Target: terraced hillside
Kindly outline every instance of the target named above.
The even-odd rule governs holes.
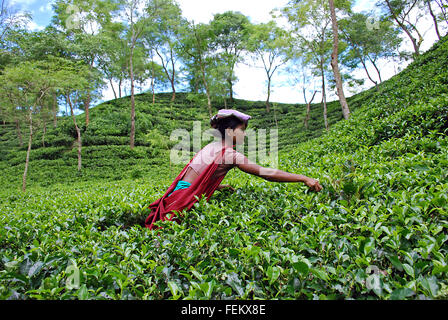
[[[156,158],[148,155],[169,146],[165,135],[176,127],[188,126],[195,112],[188,108],[173,114],[173,121],[166,115],[176,108],[161,104],[157,112],[142,112],[150,105],[139,99],[138,132],[157,129],[161,137],[146,145],[147,141],[140,133],[138,147],[132,152],[125,147],[126,120],[126,99],[98,106],[92,112],[92,124],[85,132],[85,169],[81,178],[72,174],[67,183],[54,183],[47,177],[52,172],[52,181],[61,181],[75,165],[75,151],[70,151],[73,135],[68,122],[59,121],[60,146],[52,145],[55,160],[34,159],[31,171],[43,173],[34,177],[34,186],[24,193],[13,188],[1,190],[0,200],[0,299],[21,299],[448,299],[448,293],[448,74],[448,37],[444,37],[400,74],[383,83],[378,91],[370,90],[351,98],[352,116],[349,121],[334,122],[330,131],[310,140],[290,144],[279,152],[279,169],[318,178],[324,189],[318,193],[309,193],[304,185],[292,183],[272,183],[234,169],[226,176],[225,182],[235,187],[237,192],[216,192],[207,203],[203,197],[189,212],[183,212],[182,223],[164,223],[161,231],[151,232],[140,225],[148,213],[147,205],[164,194],[171,181],[156,169],[145,165]],[[10,186],[20,170],[18,159],[24,155],[12,147],[2,155],[2,183]],[[272,124],[272,118],[257,117],[262,108],[255,103],[236,106],[255,117],[252,126]],[[290,114],[278,113],[279,133],[296,130],[286,126]],[[10,141],[7,132],[2,135],[3,146]],[[200,114],[205,124],[208,117],[204,111]],[[60,172],[51,171],[59,165]],[[186,122],[179,121],[182,113]]]
[[[127,97],[103,103],[91,109],[89,127],[85,127],[85,117],[82,113],[75,118],[82,131],[82,171],[77,173],[77,135],[72,119],[68,117],[58,118],[57,127],[49,123],[44,138],[42,128],[35,130],[30,158],[30,166],[27,186],[46,186],[56,183],[102,179],[114,181],[126,178],[151,177],[151,176],[172,178],[184,166],[180,165],[170,167],[170,149],[180,141],[170,141],[170,134],[176,129],[186,129],[192,135],[194,121],[200,121],[202,130],[209,128],[209,116],[207,107],[195,104],[187,93],[178,93],[174,103],[170,102],[171,94],[158,94],[154,106],[152,102],[152,94],[145,94],[136,95],[136,147],[133,151],[129,147],[130,125],[130,99]],[[280,151],[294,146],[303,141],[317,137],[325,133],[322,104],[312,104],[308,130],[303,126],[306,113],[306,106],[275,103],[270,113],[266,113],[264,102],[236,100],[234,108],[252,115],[249,128],[254,130],[266,129],[267,145],[270,140],[270,129],[278,129],[278,147]],[[26,124],[22,125],[20,130],[24,141],[22,147],[19,146],[19,140],[15,124],[0,125],[0,147],[2,151],[0,158],[0,167],[3,173],[0,183],[7,188],[20,188],[26,157],[28,128]],[[330,126],[343,118],[338,101],[328,104],[328,119]],[[354,111],[360,105],[356,97],[352,97]],[[225,106],[215,105],[214,113]],[[201,147],[207,144],[210,141],[202,141]],[[195,153],[192,149],[191,156]]]

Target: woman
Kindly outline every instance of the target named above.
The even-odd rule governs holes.
[[[221,109],[210,121],[211,126],[216,129],[221,139],[207,145],[196,154],[184,168],[162,197],[149,205],[151,212],[144,223],[146,227],[153,229],[155,221],[162,220],[177,220],[175,211],[189,210],[197,202],[201,195],[205,195],[207,202],[215,190],[227,188],[234,192],[234,188],[228,185],[219,185],[231,168],[237,167],[244,172],[258,176],[272,182],[304,182],[313,191],[320,191],[322,187],[317,180],[301,175],[290,173],[276,169],[265,168],[251,161],[241,153],[233,149],[236,144],[243,144],[246,130],[250,116],[236,110],[228,109]]]

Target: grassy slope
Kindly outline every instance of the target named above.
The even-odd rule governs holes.
[[[157,94],[156,105],[152,105],[152,95],[144,93],[136,96],[136,150],[129,149],[130,121],[130,101],[128,97],[106,102],[91,109],[89,127],[85,128],[85,118],[83,114],[76,116],[77,123],[82,129],[82,148],[83,169],[81,173],[77,173],[77,154],[76,133],[71,117],[58,118],[58,127],[54,128],[52,123],[48,123],[44,148],[42,142],[42,129],[35,129],[28,173],[27,187],[49,186],[55,183],[80,182],[91,180],[117,181],[123,179],[145,177],[149,179],[165,177],[170,181],[184,165],[173,166],[170,171],[169,157],[171,148],[179,142],[169,140],[171,132],[176,129],[185,129],[192,134],[194,121],[200,121],[202,132],[209,127],[209,117],[207,108],[191,101],[187,93],[178,93],[174,104],[170,103],[171,94]],[[249,128],[254,130],[266,129],[268,146],[270,137],[270,128],[277,128],[275,118],[278,123],[278,150],[287,150],[302,142],[319,136],[325,132],[321,104],[312,104],[308,131],[303,124],[306,112],[306,105],[273,103],[270,113],[266,113],[263,101],[248,101],[236,99],[234,107],[253,116]],[[13,124],[0,125],[0,147],[2,151],[0,158],[0,168],[3,173],[0,182],[6,189],[16,190],[20,188],[21,184],[28,139],[28,129],[25,124],[21,128],[24,144],[19,148],[19,140]],[[338,102],[330,102],[328,106],[328,118],[330,126],[341,120],[342,116]],[[349,99],[352,110],[356,110],[360,105],[361,98],[357,95]],[[215,103],[214,112],[223,107]],[[210,141],[202,141],[202,147]]]
[[[351,298],[360,299],[447,298],[448,246],[447,174],[448,156],[448,37],[443,39],[402,73],[382,84],[380,93],[371,90],[352,98],[352,105],[358,105],[350,120],[336,123],[328,134],[281,150],[278,168],[319,179],[324,188],[320,193],[308,193],[303,185],[268,182],[232,169],[225,181],[237,187],[236,193],[216,192],[208,202],[202,200],[186,215],[182,224],[166,224],[161,237],[135,224],[147,216],[145,207],[164,193],[170,181],[161,176],[150,179],[146,177],[110,182],[105,180],[80,182],[75,185],[51,185],[46,188],[36,186],[25,194],[11,191],[3,195],[0,238],[1,255],[0,272],[0,297],[125,299],[130,298],[156,299],[173,298],[285,298],[320,299]],[[74,263],[83,273],[79,289],[67,290],[65,268]],[[372,288],[365,284],[371,279],[379,281],[380,286]],[[374,265],[379,271],[373,278],[367,273]],[[163,120],[160,126],[181,125]],[[287,121],[289,115],[285,115],[278,121]]]

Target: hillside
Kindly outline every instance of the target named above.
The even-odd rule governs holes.
[[[43,132],[42,127],[35,130],[30,158],[30,168],[28,172],[27,186],[48,186],[52,184],[101,179],[112,181],[131,178],[165,177],[169,180],[174,178],[183,167],[182,165],[173,166],[170,171],[170,149],[179,142],[170,140],[170,134],[176,129],[185,129],[191,133],[194,121],[200,121],[202,130],[210,128],[208,111],[206,105],[200,105],[194,102],[187,93],[178,93],[174,103],[170,103],[171,93],[156,95],[156,103],[152,105],[152,94],[144,93],[136,96],[136,148],[132,151],[129,146],[130,126],[130,98],[126,97],[106,102],[90,109],[90,123],[86,129],[84,114],[77,115],[76,120],[82,131],[82,172],[77,173],[77,136],[71,117],[59,117],[56,129],[52,123],[48,123],[43,145]],[[253,130],[266,129],[268,146],[270,137],[269,129],[279,127],[278,146],[280,152],[295,146],[299,143],[319,136],[325,132],[322,104],[312,104],[308,129],[303,125],[306,114],[306,105],[273,103],[270,113],[266,113],[264,101],[248,101],[236,99],[234,108],[249,114],[253,117],[248,128]],[[20,148],[17,131],[14,124],[0,125],[0,147],[2,151],[0,158],[0,168],[3,173],[0,182],[5,188],[20,189],[25,162],[29,129],[25,123],[21,127],[23,144]],[[328,119],[330,127],[342,118],[339,102],[335,101],[328,104]],[[359,95],[350,98],[352,110],[356,110],[360,105]],[[214,113],[225,106],[215,104]],[[206,144],[211,141],[202,141],[202,147]]]
[[[337,103],[333,104],[332,126],[328,133],[324,133],[318,105],[313,106],[313,134],[297,133],[301,142],[295,142],[292,130],[299,130],[304,111],[302,106],[276,105],[289,111],[276,114],[285,148],[280,151],[279,169],[319,179],[324,189],[318,193],[309,193],[303,184],[273,183],[232,169],[224,180],[237,189],[235,193],[216,192],[207,203],[203,198],[189,212],[185,212],[181,224],[167,223],[159,234],[139,226],[147,214],[147,205],[163,195],[170,183],[166,173],[167,163],[152,157],[172,129],[184,126],[188,129],[197,110],[160,104],[156,110],[141,101],[146,95],[138,96],[139,133],[156,128],[163,139],[148,143],[140,134],[136,151],[126,151],[127,100],[123,99],[98,106],[92,110],[92,124],[83,135],[86,143],[84,181],[68,171],[76,168],[75,150],[69,150],[74,138],[69,122],[59,121],[60,146],[52,145],[55,160],[35,159],[32,164],[34,186],[24,194],[11,188],[1,193],[0,238],[0,298],[23,299],[369,299],[448,299],[448,172],[448,36],[444,38],[400,73],[382,84],[379,91],[372,89],[351,98],[352,116],[349,121],[339,121]],[[2,158],[2,182],[11,187],[15,175],[20,173],[19,160],[24,153],[12,145]],[[235,107],[254,116],[251,126],[260,128],[272,125],[274,116],[262,117],[263,104],[238,101]],[[72,270],[79,272],[80,280],[72,286],[67,286]],[[11,131],[3,131],[1,148],[12,141]],[[60,167],[49,180],[48,176],[53,165]],[[204,124],[209,118],[204,110],[199,115]],[[78,183],[52,184],[65,179]],[[162,163],[160,170],[146,165]]]

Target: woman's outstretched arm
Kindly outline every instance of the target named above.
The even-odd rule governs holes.
[[[237,167],[241,170],[247,173],[258,176],[266,180],[273,182],[302,182],[306,184],[312,191],[321,191],[322,187],[317,180],[303,175],[286,172],[278,169],[266,168],[259,165],[253,162],[245,163],[237,164]]]

